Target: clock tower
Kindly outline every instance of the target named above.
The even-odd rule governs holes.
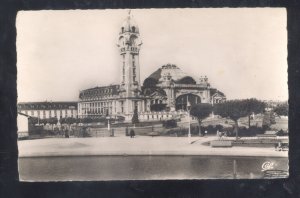
[[[139,28],[129,11],[127,16],[120,29],[117,46],[118,46],[120,55],[120,67],[121,71],[120,82],[120,96],[125,100],[121,103],[125,105],[124,110],[126,114],[133,112],[136,107],[140,111],[142,102],[140,96],[141,90],[140,75],[139,54],[142,43],[140,39]]]

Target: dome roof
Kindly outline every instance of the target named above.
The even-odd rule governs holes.
[[[180,68],[173,64],[166,64],[168,65],[164,65],[160,68],[162,68],[161,76],[168,75],[170,75],[171,76],[173,80],[177,81],[185,77],[187,77],[189,76],[180,69]]]
[[[126,32],[132,32],[139,33],[139,29],[137,24],[136,22],[130,14],[130,12],[124,21],[121,27],[121,33]]]
[[[176,82],[180,83],[182,80],[186,81],[186,79],[190,79],[187,81],[191,81],[194,84],[196,84],[196,82],[193,77],[192,77],[188,75],[175,65],[171,64],[166,64],[168,65],[164,65],[160,68],[151,74],[145,81],[149,79],[153,79],[158,83],[159,81],[163,81],[164,76],[171,76],[171,79]]]

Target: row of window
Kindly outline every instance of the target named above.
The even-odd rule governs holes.
[[[83,114],[94,113],[98,113],[105,114],[108,109],[111,114],[113,107],[112,108],[113,102],[100,102],[98,103],[83,103],[82,106],[82,112]],[[120,101],[120,105],[121,113],[124,113],[124,101]],[[114,111],[117,112],[116,103],[116,101],[115,100]],[[135,102],[134,106],[137,107],[138,102]],[[79,114],[81,108],[79,106]]]
[[[86,114],[104,114],[108,113],[108,114],[112,113],[112,107],[107,107],[109,108],[103,108],[87,109],[83,109],[83,112],[81,113]]]
[[[100,107],[105,107],[114,105],[113,104],[113,102],[95,102],[91,103],[83,103],[78,105],[81,106],[84,108]]]
[[[82,108],[82,113],[84,114],[95,113],[99,113],[104,114],[108,109],[111,113],[112,110],[113,102],[95,102],[91,103],[85,103],[79,104],[79,113],[81,113],[80,111]],[[115,112],[116,110],[116,101],[115,103]]]
[[[76,104],[72,105],[74,106],[64,105],[58,105],[54,104],[50,105],[31,105],[27,104],[25,105],[18,105],[18,109],[22,110],[23,109],[43,109],[48,110],[57,108],[64,109],[69,109],[76,108]]]
[[[86,95],[91,95],[104,94],[113,93],[113,88],[108,88],[106,89],[95,90],[93,91],[85,92]]]
[[[81,98],[81,100],[88,101],[102,100],[106,99],[110,99],[117,96],[118,95],[113,95],[109,94],[109,95],[96,96],[92,96],[84,98]]]
[[[162,104],[162,100],[156,99],[155,100],[151,100],[150,104],[151,102],[151,106],[153,104]]]
[[[28,111],[26,110],[22,112],[25,114],[34,117],[44,118],[55,117],[67,117],[69,116],[73,117],[77,115],[77,110],[41,110],[33,111],[35,110]]]

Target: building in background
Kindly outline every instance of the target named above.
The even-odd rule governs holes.
[[[77,111],[77,102],[19,102],[17,106],[18,110],[18,112],[31,117],[35,117],[41,119],[46,119],[50,118],[55,117],[59,120],[61,118],[72,117],[76,118],[78,114]]]

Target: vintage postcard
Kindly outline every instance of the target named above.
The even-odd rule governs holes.
[[[18,12],[16,23],[17,32],[18,108],[18,121],[19,175],[21,181],[69,181],[134,180],[199,179],[249,179],[288,178],[288,96],[287,73],[287,23],[286,10],[282,8],[203,8],[201,9],[139,9],[91,10],[62,10],[26,11]]]

